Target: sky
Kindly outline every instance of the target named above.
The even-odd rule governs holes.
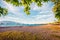
[[[31,11],[31,13],[28,17],[24,11],[24,7],[22,6],[13,6],[13,5],[2,0],[0,0],[0,6],[4,8],[7,8],[8,10],[8,14],[6,16],[2,16],[0,17],[0,21],[11,21],[19,23],[30,24],[42,24],[54,22],[55,19],[54,14],[52,10],[52,9],[54,5],[52,2],[48,2],[46,3],[42,2],[43,6],[42,4],[42,7],[38,7],[35,3],[32,3],[30,7],[31,7],[30,13]]]

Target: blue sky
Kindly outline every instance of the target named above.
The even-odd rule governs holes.
[[[20,23],[31,24],[40,24],[45,23],[54,22],[55,18],[53,13],[52,10],[52,9],[54,5],[52,2],[44,3],[43,1],[42,4],[43,4],[42,7],[39,7],[34,4],[36,3],[32,3],[31,6],[31,10],[30,11],[31,13],[28,17],[26,14],[23,10],[24,10],[24,7],[22,6],[17,7],[12,5],[12,4],[4,2],[6,1],[1,0],[0,2],[0,6],[4,8],[7,8],[8,10],[8,15],[0,17],[0,21],[12,21]]]

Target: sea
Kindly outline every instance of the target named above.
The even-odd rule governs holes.
[[[45,24],[29,24],[19,23],[8,21],[3,21],[1,22],[0,23],[0,27],[7,27],[11,26],[9,27],[16,26],[38,26],[47,25]]]

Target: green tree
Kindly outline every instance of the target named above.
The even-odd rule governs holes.
[[[47,0],[4,0],[7,2],[12,4],[16,6],[24,6],[24,12],[28,15],[30,15],[30,6],[33,2],[36,3],[37,6],[42,6],[42,1],[47,2],[49,1]]]
[[[60,23],[60,0],[52,0],[53,3],[54,1],[55,7],[54,5],[53,11],[55,14],[55,16],[58,20]]]
[[[28,15],[30,15],[30,6],[32,3],[36,3],[37,6],[40,7],[42,6],[42,2],[46,2],[51,1],[54,3],[53,12],[55,13],[55,17],[59,20],[60,20],[60,0],[3,0],[5,1],[12,4],[16,6],[24,6],[24,12]],[[1,10],[1,9],[0,8],[0,10]]]
[[[0,7],[0,16],[2,16],[3,14],[3,16],[7,15],[8,11],[7,13],[7,9]]]

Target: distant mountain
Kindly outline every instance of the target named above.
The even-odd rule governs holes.
[[[43,25],[45,24],[29,24],[19,23],[11,21],[0,21],[0,26],[34,26]]]
[[[10,21],[0,21],[0,26],[17,26],[15,25],[19,26],[21,24],[19,23],[18,23]]]

